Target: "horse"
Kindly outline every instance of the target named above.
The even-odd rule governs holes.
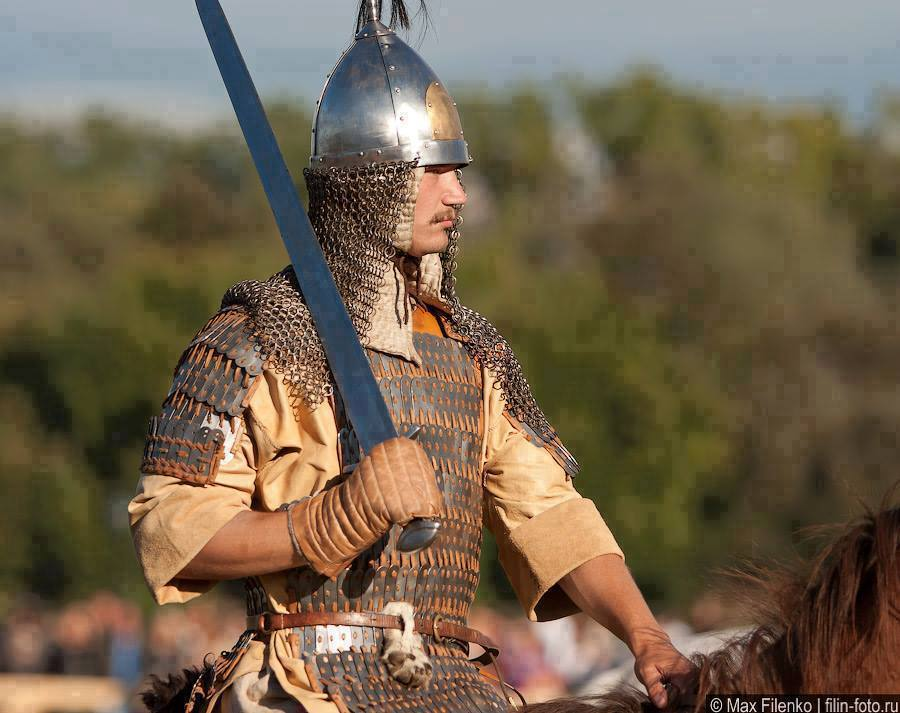
[[[743,599],[752,609],[756,625],[711,653],[691,656],[695,669],[683,692],[673,688],[669,710],[699,711],[710,694],[875,694],[900,692],[900,550],[900,507],[884,507],[878,512],[867,511],[861,519],[846,526],[813,559],[795,566],[751,567],[733,574],[736,592],[744,591]],[[522,713],[648,713],[656,709],[646,695],[632,686],[622,686],[607,693],[577,698],[562,698],[523,707]]]

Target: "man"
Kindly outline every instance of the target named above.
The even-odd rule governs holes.
[[[482,522],[496,534],[502,564],[529,618],[554,619],[583,609],[625,641],[635,655],[637,671],[657,706],[667,704],[665,684],[690,670],[649,611],[624,564],[623,555],[593,503],[579,496],[570,482],[578,467],[538,407],[512,351],[488,320],[459,304],[453,278],[460,211],[467,200],[458,173],[470,160],[455,105],[431,69],[380,20],[380,2],[363,2],[354,43],[329,77],[314,120],[312,166],[306,172],[312,224],[399,433],[408,434],[361,454],[291,268],[263,282],[241,282],[226,293],[221,309],[197,335],[182,357],[161,414],[151,421],[138,492],[129,507],[134,542],[149,585],[158,603],[187,602],[223,579],[246,578],[249,629],[196,688],[208,710],[249,711],[468,711],[505,710],[507,698],[467,660],[468,644],[493,646],[465,624],[477,584]],[[416,518],[440,518],[441,534],[432,546],[411,554],[397,548],[398,529]],[[405,25],[406,9],[396,2],[392,13]]]

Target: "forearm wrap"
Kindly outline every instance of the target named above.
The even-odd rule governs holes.
[[[397,438],[378,445],[360,463],[356,470],[342,483],[316,496],[295,505],[290,514],[300,552],[315,570],[328,576],[335,576],[362,552],[379,540],[394,524],[403,525],[417,517],[438,517],[443,501],[430,461],[420,446],[409,439]]]

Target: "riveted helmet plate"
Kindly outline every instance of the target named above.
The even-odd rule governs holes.
[[[444,87],[438,82],[433,82],[429,87],[426,93],[426,110],[431,124],[432,138],[436,140],[451,141],[459,139],[463,136],[460,120],[456,105]]]

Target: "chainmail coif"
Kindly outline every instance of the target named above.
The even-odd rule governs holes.
[[[310,169],[304,171],[309,193],[309,216],[338,289],[357,333],[364,339],[371,326],[370,318],[377,299],[378,291],[396,253],[392,240],[402,206],[408,198],[410,179],[416,163],[387,163],[369,167]],[[293,268],[289,266],[265,281],[248,280],[237,284],[227,291],[222,302],[222,308],[240,305],[249,313],[250,328],[258,349],[273,369],[282,376],[295,409],[301,404],[313,410],[333,391],[333,383],[324,352],[311,315],[300,294]]]
[[[309,216],[351,320],[363,341],[371,326],[370,318],[381,285],[396,254],[393,239],[404,203],[409,199],[416,162],[400,162],[348,168],[306,169],[304,173],[309,191]],[[301,296],[292,267],[288,267],[263,282],[250,280],[235,284],[223,297],[222,308],[239,306],[247,310],[251,335],[269,367],[281,374],[295,408],[302,404],[312,410],[333,392],[334,385],[312,317]],[[496,387],[500,389],[510,414],[546,440],[558,442],[556,433],[534,398],[520,364],[509,344],[485,317],[461,304],[455,291],[460,219],[450,232],[448,249],[440,256],[443,270],[441,297],[450,310],[450,322],[474,360],[494,374]]]

